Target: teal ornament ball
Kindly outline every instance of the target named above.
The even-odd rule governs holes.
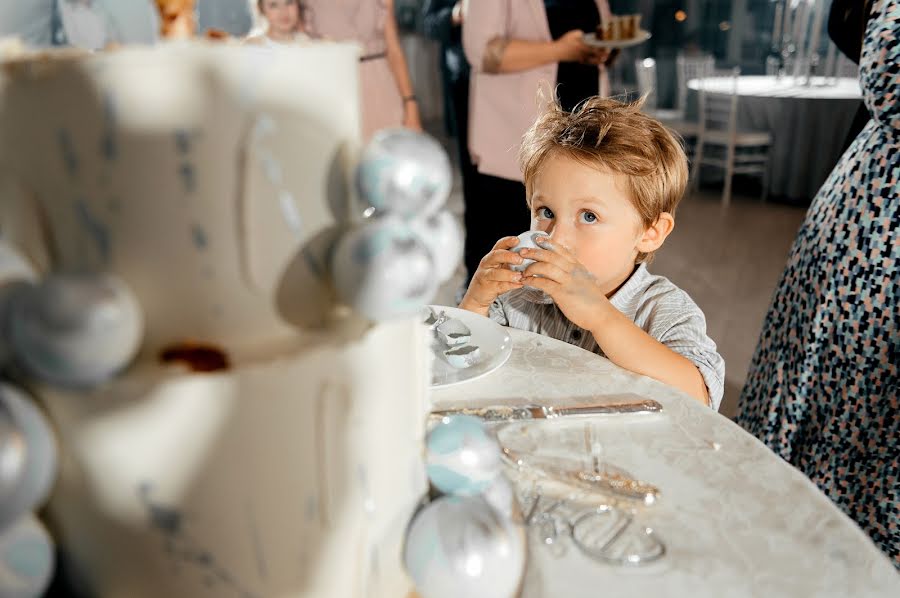
[[[417,515],[409,527],[404,554],[404,563],[421,598],[512,598],[518,594],[524,570],[526,551],[524,530],[490,506],[482,497],[443,496],[425,506]]]
[[[446,494],[465,496],[471,496],[483,493],[490,487],[500,472],[502,464],[499,446],[496,440],[486,429],[480,419],[470,416],[450,416],[442,419],[428,434],[426,445],[427,474],[431,482],[437,489]]]
[[[439,209],[447,199],[452,186],[452,169],[448,156],[438,141],[426,134],[401,128],[383,129],[376,133],[363,150],[356,173],[356,183],[363,216],[391,214],[407,218],[427,215]]]
[[[32,397],[20,389],[5,383],[0,383],[0,531],[30,512],[42,506],[47,499],[55,481],[59,462],[58,445],[50,423]]]
[[[55,549],[49,534],[33,515],[28,514],[21,519],[0,532],[0,595],[4,598],[36,598],[44,595],[51,580],[55,565]]]

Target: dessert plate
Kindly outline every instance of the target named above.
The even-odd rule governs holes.
[[[596,33],[586,33],[582,39],[587,45],[598,48],[619,49],[635,46],[648,40],[652,36],[647,30],[639,30],[636,36],[628,39],[612,40],[602,40],[597,38]]]
[[[508,330],[490,319],[468,311],[451,307],[432,305],[431,309],[437,314],[444,313],[450,318],[461,321],[471,332],[471,337],[467,344],[479,347],[479,359],[472,365],[465,368],[456,368],[449,363],[437,349],[442,349],[437,339],[431,344],[435,351],[432,368],[431,388],[441,388],[474,380],[493,372],[503,366],[512,353],[512,343]]]

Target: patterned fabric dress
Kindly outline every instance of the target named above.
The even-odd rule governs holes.
[[[816,197],[799,232],[767,316],[740,403],[737,421],[814,481],[843,510],[858,523],[900,569],[900,309],[900,0],[878,0],[873,4],[860,64],[860,77],[866,105],[873,117],[841,160]]]

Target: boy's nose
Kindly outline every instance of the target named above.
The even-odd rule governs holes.
[[[551,231],[548,231],[551,241],[570,249],[572,248],[572,242],[574,238],[574,233],[567,227],[558,225],[553,227]]]

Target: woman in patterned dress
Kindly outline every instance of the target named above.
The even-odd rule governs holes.
[[[367,141],[375,131],[383,128],[404,126],[416,130],[422,130],[417,101],[410,79],[407,63],[400,44],[396,20],[394,14],[394,0],[304,0],[300,3],[303,10],[304,29],[312,36],[339,41],[354,41],[363,46],[360,67],[363,139]]]
[[[818,193],[799,232],[766,319],[739,406],[738,422],[815,482],[839,506],[862,527],[900,570],[900,317],[900,32],[900,0],[876,0],[872,6],[860,63],[860,82],[871,118]]]

